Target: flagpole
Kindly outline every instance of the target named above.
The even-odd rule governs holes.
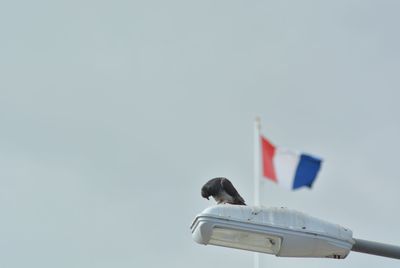
[[[260,188],[260,137],[260,118],[256,116],[254,124],[254,205],[259,207],[260,203],[260,194],[259,196]]]
[[[260,127],[261,129],[260,122],[260,118],[256,116],[254,124],[254,205],[259,207],[260,203]],[[254,268],[259,268],[260,264],[259,257],[259,253],[254,253]]]

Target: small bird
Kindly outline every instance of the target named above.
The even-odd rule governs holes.
[[[232,184],[227,178],[222,177],[218,177],[210,180],[202,187],[201,192],[202,197],[209,200],[209,196],[213,196],[213,197],[218,204],[223,204],[227,203],[237,205],[246,205],[244,200],[239,194]]]

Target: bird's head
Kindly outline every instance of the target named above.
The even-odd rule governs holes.
[[[205,199],[209,200],[209,196],[211,195],[209,192],[209,191],[208,187],[204,186],[203,186],[201,190],[201,194],[203,198],[207,198]]]

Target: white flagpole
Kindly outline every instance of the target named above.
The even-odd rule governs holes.
[[[260,203],[260,127],[261,129],[260,122],[260,118],[256,117],[254,125],[254,205],[259,207]],[[259,257],[259,253],[254,253],[254,268],[259,268],[260,264]]]
[[[260,186],[260,121],[259,117],[256,117],[254,125],[254,200],[255,206],[259,206],[260,204],[260,194],[259,196]]]

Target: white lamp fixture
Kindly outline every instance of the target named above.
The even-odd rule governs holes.
[[[324,257],[341,259],[347,257],[355,242],[352,237],[352,231],[346,228],[320,220],[297,211],[284,208],[267,208],[246,206],[230,205],[217,205],[206,209],[195,218],[191,226],[192,236],[197,243],[207,245],[209,244],[258,252],[271,254],[283,257]]]

